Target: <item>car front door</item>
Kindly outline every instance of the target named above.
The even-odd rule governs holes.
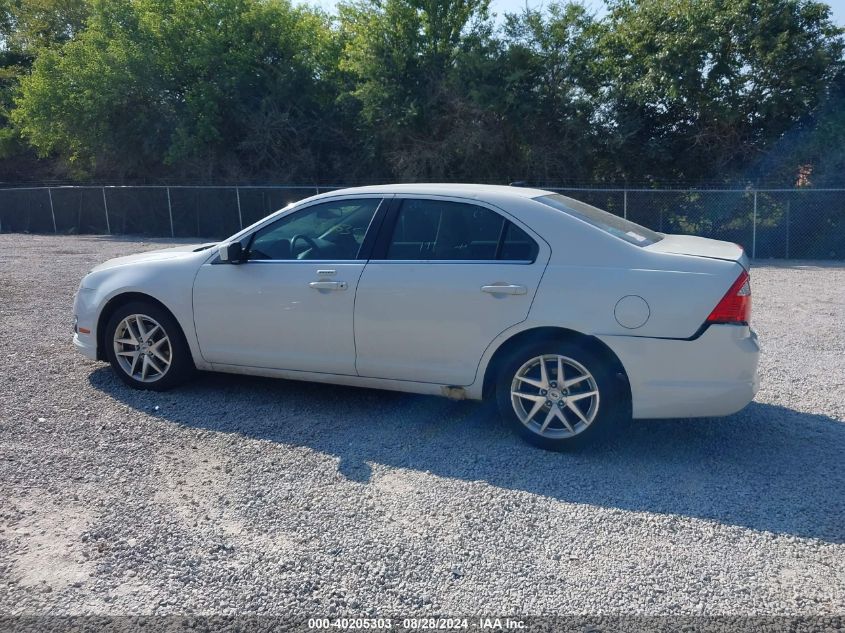
[[[358,285],[355,310],[356,369],[361,376],[456,385],[472,385],[482,353],[498,334],[525,319],[551,252],[547,244],[498,210],[481,204],[435,197],[396,198],[382,226],[382,235]]]
[[[365,236],[383,198],[361,197],[317,203],[288,213],[241,239],[246,251],[244,263],[225,263],[214,257],[200,268],[194,283],[193,298],[195,323],[199,346],[205,360],[217,364],[355,375],[355,350],[353,328],[353,310],[356,288],[365,262],[362,251]]]

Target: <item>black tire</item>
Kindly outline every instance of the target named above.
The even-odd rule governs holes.
[[[513,351],[501,364],[495,386],[495,397],[500,414],[523,439],[544,449],[557,451],[578,448],[612,437],[630,417],[630,398],[626,380],[618,374],[607,360],[579,341],[548,340],[532,343]],[[588,371],[592,379],[571,387],[569,395],[582,395],[598,391],[593,419],[586,426],[575,412],[569,409],[564,394],[558,394],[558,388],[542,391],[537,387],[518,381],[519,389],[538,396],[548,394],[549,399],[527,424],[523,423],[516,411],[511,394],[517,372],[536,358],[554,355],[565,357]],[[557,434],[556,438],[540,435],[538,427],[545,421],[547,414],[557,404],[576,434],[555,417],[549,424],[547,433]],[[586,396],[570,404],[578,407],[582,414],[589,418],[594,397]],[[556,362],[549,359],[546,365],[550,385],[556,377]],[[574,366],[564,364],[565,379],[585,374],[575,372]],[[533,409],[533,401],[517,398],[517,402],[524,402],[525,409]],[[533,371],[540,372],[538,362]],[[567,369],[572,369],[574,374],[567,374]],[[531,411],[522,411],[527,416]]]
[[[103,339],[106,356],[113,370],[122,381],[131,387],[141,390],[165,391],[185,382],[193,375],[195,369],[191,353],[180,326],[169,312],[152,302],[132,301],[117,308],[111,316],[107,324]],[[114,341],[116,331],[123,321],[131,315],[142,315],[151,319],[159,325],[168,339],[170,348],[169,358],[170,362],[159,378],[146,382],[129,374],[119,361]],[[160,367],[165,367],[159,359],[152,358]]]

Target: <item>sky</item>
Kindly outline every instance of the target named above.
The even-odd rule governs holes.
[[[499,16],[499,20],[504,13],[515,13],[520,11],[526,4],[533,9],[548,4],[547,0],[491,0],[491,11]],[[840,26],[845,26],[845,0],[828,0],[827,3],[831,6],[833,19],[836,24]],[[604,14],[604,2],[601,0],[586,0],[584,3],[599,15]],[[324,9],[332,11],[336,3],[335,0],[305,0],[305,2],[322,6]]]

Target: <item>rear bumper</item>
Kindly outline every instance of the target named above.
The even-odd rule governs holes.
[[[632,396],[633,418],[665,418],[719,416],[729,415],[742,409],[753,399],[759,388],[758,364],[760,351],[756,333],[747,326],[723,325],[712,325],[696,340],[681,340],[623,336],[599,336],[615,352],[625,368],[629,378]]]

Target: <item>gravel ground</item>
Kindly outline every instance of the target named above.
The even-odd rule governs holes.
[[[135,392],[123,386],[105,365],[82,359],[71,346],[71,301],[79,280],[95,262],[173,242],[99,237],[0,235],[0,349],[4,355],[0,391],[0,614],[68,614],[271,613],[297,616],[475,614],[844,614],[845,605],[845,265],[807,262],[761,263],[754,268],[754,322],[764,347],[761,392],[745,411],[725,419],[638,422],[612,445],[580,454],[551,454],[521,443],[483,405],[386,392],[207,374],[181,389],[164,394]]]

